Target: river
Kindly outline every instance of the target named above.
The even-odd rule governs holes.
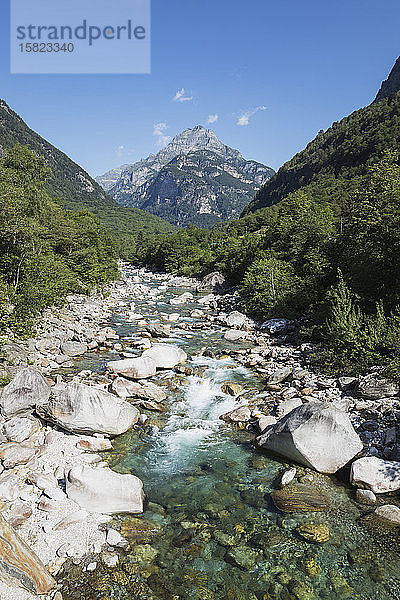
[[[137,310],[149,324],[158,324],[166,314],[180,312],[181,319],[173,323],[173,336],[166,341],[180,345],[189,355],[185,373],[161,372],[153,381],[168,388],[167,411],[160,413],[145,411],[149,418],[143,431],[133,430],[115,440],[107,461],[118,472],[135,474],[142,479],[148,502],[146,512],[139,516],[118,516],[114,522],[131,543],[129,552],[121,551],[119,565],[111,569],[100,566],[93,572],[82,573],[79,566],[69,566],[68,576],[64,576],[62,591],[64,599],[109,600],[145,599],[162,600],[334,600],[342,598],[358,598],[362,600],[392,600],[400,597],[399,540],[397,530],[382,530],[372,526],[366,517],[368,510],[354,500],[354,492],[344,478],[328,477],[298,466],[297,477],[324,490],[329,496],[332,505],[328,512],[282,514],[273,506],[269,493],[277,488],[281,475],[290,465],[283,460],[257,452],[251,445],[254,434],[225,424],[219,416],[244,402],[222,392],[221,384],[233,381],[242,384],[247,400],[265,388],[263,380],[229,356],[230,350],[249,347],[247,343],[223,341],[220,326],[211,323],[205,328],[191,328],[196,321],[189,316],[192,309],[205,308],[198,304],[196,294],[193,301],[180,306],[170,306],[169,299],[189,290],[160,284],[160,280],[150,274],[142,275],[142,282],[151,289],[162,288],[158,296],[133,299]],[[116,310],[110,323],[127,344],[138,340],[142,329],[129,319],[126,309]],[[301,523],[328,524],[330,532],[329,542],[314,544],[302,540],[295,529]],[[116,354],[91,354],[75,366],[101,372],[106,361]],[[204,348],[211,350],[207,356],[199,355]]]

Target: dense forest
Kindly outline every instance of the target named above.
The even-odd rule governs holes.
[[[102,227],[97,217],[86,210],[74,212],[63,209],[46,191],[46,180],[51,177],[51,172],[44,159],[36,155],[25,146],[15,145],[0,161],[0,228],[2,233],[0,243],[0,309],[2,330],[11,327],[20,332],[28,331],[33,319],[45,307],[60,302],[68,292],[86,293],[118,276],[117,263],[117,247],[113,239]]]

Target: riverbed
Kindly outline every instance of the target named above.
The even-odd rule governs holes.
[[[400,597],[400,568],[398,530],[377,528],[368,519],[369,508],[357,503],[345,472],[333,478],[297,466],[297,478],[324,491],[330,498],[330,510],[318,513],[281,513],[273,505],[269,493],[277,489],[282,475],[291,464],[256,450],[252,445],[254,433],[223,422],[219,417],[238,406],[252,402],[266,387],[261,375],[237,361],[231,353],[250,348],[248,341],[229,342],[223,339],[224,329],[216,322],[207,321],[207,327],[197,327],[205,319],[189,317],[195,308],[210,314],[198,301],[200,297],[193,289],[170,286],[149,273],[140,273],[140,282],[158,294],[132,298],[134,308],[150,326],[168,322],[173,325],[171,336],[156,341],[178,344],[188,353],[189,360],[179,372],[162,371],[151,380],[169,393],[164,412],[142,411],[149,417],[142,429],[135,429],[115,439],[106,459],[115,471],[137,475],[143,482],[148,502],[144,515],[116,517],[114,523],[130,543],[129,551],[120,551],[118,567],[108,568],[99,563],[96,570],[82,572],[81,565],[68,565],[60,577],[63,599],[108,600],[142,599],[167,600],[270,600],[335,600],[339,598],[358,598],[362,600],[392,600]],[[116,330],[126,350],[140,340],[143,329],[124,307],[115,309],[109,324]],[[329,541],[320,544],[305,542],[295,531],[301,523],[326,524],[329,528]],[[119,357],[116,351],[90,353],[76,363],[74,370],[90,369],[101,374],[107,361]],[[239,383],[244,391],[237,397],[224,393],[220,387],[227,382]],[[185,292],[194,293],[193,299],[181,305],[171,305],[169,301]],[[168,314],[179,313],[177,320],[169,321]],[[385,502],[398,502],[386,495]]]

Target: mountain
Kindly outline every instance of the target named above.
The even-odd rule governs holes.
[[[163,149],[132,165],[116,168],[97,178],[97,182],[122,206],[133,206],[144,209],[181,227],[191,223],[204,226],[211,226],[218,222],[238,217],[243,209],[251,200],[261,185],[271,177],[274,172],[271,168],[255,161],[246,161],[239,152],[227,146],[220,141],[213,131],[200,126],[196,126],[179,134]]]
[[[278,203],[291,193],[301,188],[310,189],[315,197],[329,201],[334,205],[339,197],[343,197],[357,187],[360,180],[366,173],[370,165],[377,162],[385,150],[400,151],[400,59],[398,59],[389,77],[383,84],[374,102],[368,106],[354,112],[349,116],[334,124],[325,132],[321,131],[307,147],[282,166],[279,170],[257,193],[253,201],[244,209],[243,214],[248,214],[264,207]]]
[[[380,89],[375,99],[375,102],[383,99],[399,91],[400,91],[400,56],[396,61],[389,75],[388,79],[383,81]]]
[[[68,156],[44,139],[37,133],[28,127],[21,117],[10,108],[5,101],[0,100],[0,155],[4,154],[5,150],[19,144],[28,146],[35,154],[43,156],[52,171],[52,175],[45,184],[49,195],[58,198],[63,207],[72,210],[88,210],[95,214],[108,229],[115,234],[129,234],[141,231],[158,232],[173,231],[172,227],[167,223],[146,212],[135,209],[122,209],[116,203],[84,169],[72,161]]]

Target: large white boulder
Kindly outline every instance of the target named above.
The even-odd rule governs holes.
[[[124,377],[132,379],[139,379],[151,377],[156,374],[156,363],[151,357],[145,356],[140,357],[113,361],[107,363],[106,367],[113,372]]]
[[[3,388],[0,399],[1,412],[6,418],[10,418],[16,415],[24,415],[30,413],[35,407],[37,403],[41,403],[47,401],[51,390],[50,386],[42,375],[37,369],[31,367],[27,367],[18,371],[12,381]]]
[[[110,514],[123,513],[143,513],[143,504],[144,498],[143,485],[140,479],[133,475],[116,473],[109,468],[94,468],[81,465],[72,468],[68,473],[66,479],[66,490],[67,496],[83,508],[90,512]]]
[[[351,483],[359,488],[367,489],[371,490],[375,493],[386,493],[400,489],[400,462],[384,460],[374,456],[367,456],[359,459],[353,462],[351,469],[350,478]]]
[[[187,360],[187,354],[182,349],[175,345],[158,343],[153,345],[150,349],[144,351],[141,358],[151,358],[155,363],[157,368],[170,369]]]
[[[257,446],[273,451],[299,463],[324,473],[334,473],[350,461],[363,447],[362,442],[352,426],[348,414],[329,404],[315,402],[302,405],[296,408],[259,436],[255,442]]]
[[[231,311],[227,316],[225,321],[229,328],[230,327],[235,328],[240,328],[247,323],[247,318],[245,314],[241,313],[238,311]]]
[[[84,434],[101,433],[112,435],[119,435],[125,432],[139,420],[140,412],[136,407],[110,393],[95,387],[77,383],[61,384],[54,387],[49,400],[37,407],[37,412],[45,419],[50,421],[71,432]]]

